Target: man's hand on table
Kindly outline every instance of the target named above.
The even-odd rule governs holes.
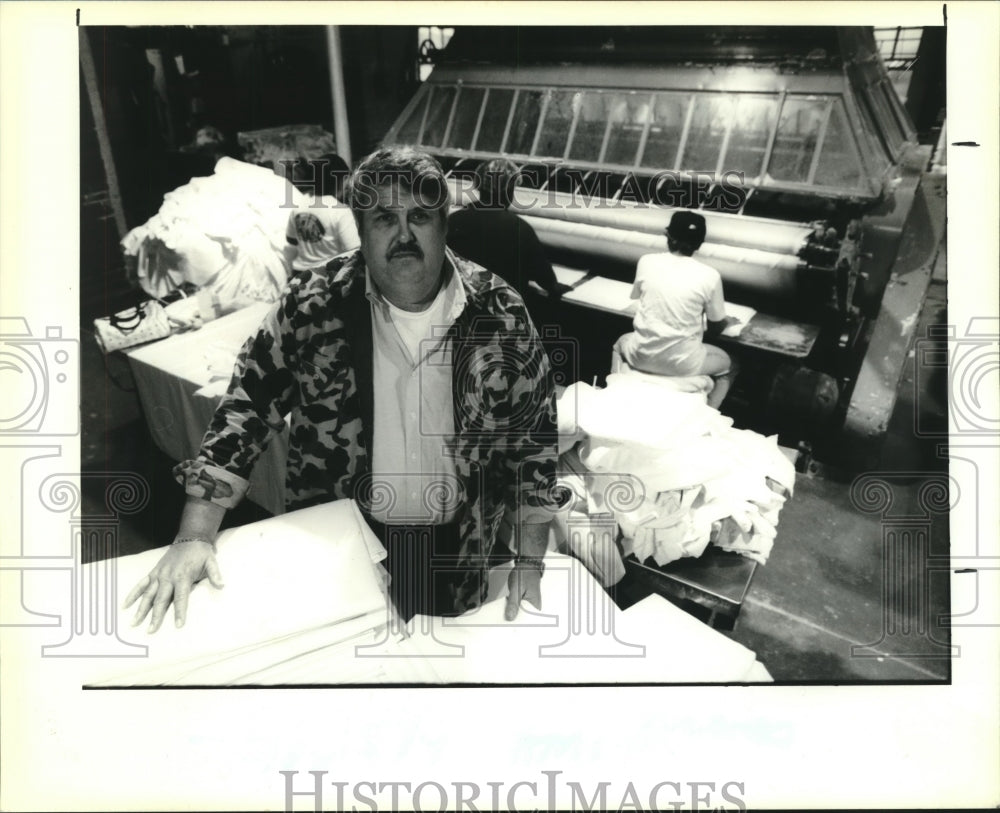
[[[549,522],[535,523],[526,522],[520,526],[519,552],[508,579],[508,596],[504,616],[506,621],[513,621],[518,614],[521,600],[526,600],[537,609],[541,611],[541,598],[540,583],[544,569],[543,561],[548,544]]]
[[[518,616],[520,601],[526,600],[537,609],[541,611],[541,603],[540,582],[542,575],[542,571],[533,565],[516,561],[508,577],[508,596],[504,616],[506,621],[512,621]]]
[[[574,286],[563,283],[556,282],[553,287],[548,290],[550,296],[556,299],[560,299],[563,295],[572,291]]]
[[[136,585],[125,600],[123,608],[128,608],[141,597],[132,626],[139,625],[152,610],[148,633],[155,633],[160,627],[171,602],[173,602],[176,627],[181,627],[185,622],[190,591],[195,583],[207,577],[215,588],[223,588],[222,578],[215,556],[214,546],[208,541],[194,539],[177,542],[171,546],[150,573]]]

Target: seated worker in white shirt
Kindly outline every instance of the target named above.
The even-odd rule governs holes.
[[[309,197],[309,202],[290,213],[286,230],[289,259],[294,272],[322,266],[338,255],[358,248],[360,244],[356,223],[349,207],[342,203],[343,187],[349,171],[346,161],[331,152],[314,161],[301,161],[293,166],[291,181],[298,190]]]
[[[730,322],[725,313],[721,276],[717,270],[691,257],[705,241],[706,227],[704,216],[688,210],[676,211],[665,231],[669,253],[644,254],[639,261],[631,297],[640,301],[633,321],[634,332],[621,336],[614,348],[631,367],[643,372],[668,376],[685,376],[707,375],[713,379],[713,387],[708,396],[708,405],[718,409],[728,392],[735,370],[729,355],[718,347],[703,343],[703,335],[718,336]]]

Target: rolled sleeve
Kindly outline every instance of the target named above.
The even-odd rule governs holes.
[[[173,470],[174,478],[185,488],[185,494],[206,500],[227,509],[235,507],[245,495],[249,487],[249,481],[238,475],[200,459],[182,461]]]

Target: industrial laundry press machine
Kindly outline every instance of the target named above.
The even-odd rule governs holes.
[[[931,149],[921,146],[878,53],[871,29],[835,27],[459,27],[445,49],[433,54],[434,68],[382,141],[418,145],[439,159],[451,179],[457,204],[469,200],[477,166],[491,158],[508,157],[521,168],[513,209],[531,224],[561,272],[576,271],[574,292],[549,305],[545,322],[560,326],[558,340],[573,344],[560,380],[592,380],[608,372],[613,338],[630,329],[630,312],[622,299],[642,254],[666,250],[663,229],[677,207],[698,209],[707,219],[707,240],[696,256],[721,272],[727,301],[752,308],[757,315],[727,348],[739,361],[741,371],[724,409],[750,428],[779,435],[783,444],[814,449],[817,457],[852,466],[871,464],[885,433],[939,241],[920,191]]]

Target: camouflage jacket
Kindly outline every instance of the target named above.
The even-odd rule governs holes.
[[[360,251],[333,259],[325,269],[301,272],[241,350],[229,388],[212,419],[197,458],[177,465],[175,475],[189,493],[231,508],[244,496],[255,459],[290,414],[285,507],[292,510],[343,498],[355,498],[364,509],[373,500],[370,472],[373,418],[371,305],[365,296],[365,264]],[[552,376],[546,354],[520,295],[498,277],[448,251],[446,256],[467,292],[467,305],[451,327],[455,467],[465,497],[458,521],[462,543],[457,564],[483,576],[505,509],[545,519],[555,507],[556,411]],[[487,580],[470,575],[457,589],[456,611],[478,606],[484,596]]]

